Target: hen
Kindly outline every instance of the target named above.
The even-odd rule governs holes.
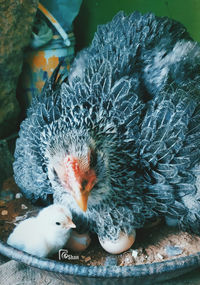
[[[78,54],[71,69],[68,79],[64,82],[57,78],[58,68],[46,84],[41,95],[34,98],[26,118],[22,123],[16,146],[14,168],[15,180],[27,198],[33,201],[42,200],[48,202],[52,195],[55,203],[61,203],[72,210],[75,223],[80,219],[80,224],[84,224],[102,238],[117,239],[121,231],[130,234],[133,228],[140,228],[149,220],[157,216],[163,216],[176,221],[180,227],[200,234],[200,111],[199,96],[200,46],[192,40],[184,27],[177,22],[166,18],[160,18],[150,14],[143,15],[136,13],[126,17],[121,11],[109,24],[99,26],[91,46]]]

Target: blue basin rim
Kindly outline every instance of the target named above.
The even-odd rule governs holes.
[[[16,249],[10,246],[5,243],[0,241],[0,253],[6,256],[11,259],[21,262],[33,267],[54,273],[57,273],[67,275],[72,275],[90,277],[102,277],[106,278],[113,277],[137,277],[148,276],[165,273],[169,273],[173,271],[190,268],[197,268],[200,264],[200,252],[188,256],[165,261],[161,262],[157,262],[150,264],[127,266],[84,266],[75,264],[65,263],[60,261],[56,261],[45,258],[39,258],[24,252]]]

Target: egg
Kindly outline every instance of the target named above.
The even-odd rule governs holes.
[[[128,235],[123,232],[121,232],[118,239],[113,241],[111,240],[103,240],[99,238],[99,241],[104,250],[105,250],[109,253],[114,254],[119,254],[127,250],[132,246],[135,241],[136,236],[136,232],[133,228],[133,231]]]
[[[72,230],[70,236],[66,245],[67,248],[75,252],[82,251],[83,251],[90,245],[91,241],[91,239],[88,233],[86,232],[81,234],[74,230]]]

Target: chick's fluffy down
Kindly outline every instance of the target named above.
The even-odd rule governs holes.
[[[55,253],[64,246],[70,236],[71,228],[75,226],[71,219],[71,214],[67,210],[60,206],[56,205],[52,205],[41,210],[37,217],[30,218],[23,221],[18,225],[10,235],[7,241],[8,244],[18,249],[37,256],[40,257],[45,257],[51,255]]]

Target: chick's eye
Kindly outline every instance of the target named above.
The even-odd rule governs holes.
[[[56,222],[56,225],[61,225],[60,222]]]

